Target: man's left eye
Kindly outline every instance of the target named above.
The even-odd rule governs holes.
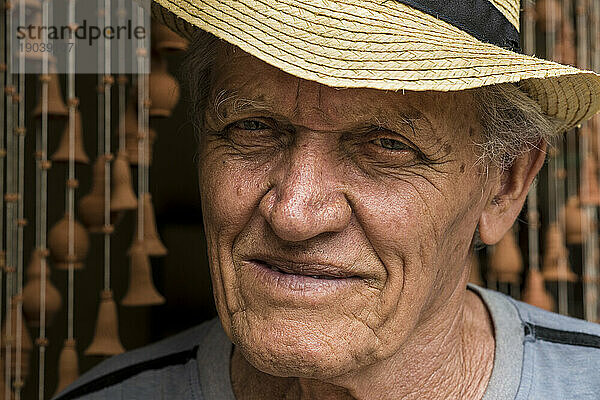
[[[392,150],[394,151],[405,150],[409,148],[402,142],[394,139],[388,138],[377,138],[379,139],[372,140],[371,143],[375,144],[387,150]]]
[[[270,127],[269,126],[262,122],[257,120],[244,120],[235,124],[234,126],[239,129],[251,131],[262,130],[267,129]]]

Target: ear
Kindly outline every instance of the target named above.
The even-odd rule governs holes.
[[[541,141],[538,146],[517,157],[511,166],[500,173],[496,186],[488,203],[485,207],[479,220],[479,232],[481,240],[488,245],[496,244],[514,223],[523,206],[528,194],[532,182],[544,163],[547,145],[545,141]]]

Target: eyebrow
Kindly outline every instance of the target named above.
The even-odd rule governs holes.
[[[238,95],[237,91],[229,89],[222,89],[215,96],[211,96],[208,103],[210,105],[215,116],[223,123],[228,116],[227,113],[239,114],[252,111],[266,111],[272,114],[280,115],[275,112],[274,108],[270,107],[268,103],[261,100],[244,97]]]
[[[223,123],[232,115],[257,112],[263,112],[276,119],[289,121],[289,117],[278,112],[274,106],[269,102],[262,99],[242,96],[235,90],[231,89],[221,89],[215,95],[211,95],[208,103],[210,110],[217,119]],[[370,117],[371,121],[353,126],[344,127],[338,131],[342,132],[355,129],[364,129],[368,127],[374,127],[382,129],[399,130],[404,127],[409,126],[412,136],[417,137],[417,131],[415,124],[420,121],[424,121],[433,132],[433,128],[428,118],[420,111],[415,108],[409,106],[409,109],[401,110],[391,118],[382,119],[382,116],[376,116]]]

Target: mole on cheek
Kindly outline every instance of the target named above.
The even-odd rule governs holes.
[[[465,164],[463,164],[465,163],[461,164],[460,169],[460,173],[464,173],[465,169]]]

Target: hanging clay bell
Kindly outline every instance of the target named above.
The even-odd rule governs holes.
[[[10,342],[11,346],[11,372],[13,377],[16,376],[17,334],[17,317],[19,312],[18,303],[18,299],[15,295],[11,301],[11,319],[10,331],[8,328],[6,319],[4,320],[0,334],[2,343],[2,348],[0,352],[2,363],[6,358],[6,349],[5,345]],[[29,373],[30,355],[33,349],[33,343],[29,332],[27,328],[25,319],[21,313],[20,323],[21,339],[21,365],[20,372],[22,381],[25,381]]]
[[[159,52],[179,52],[187,50],[189,43],[187,40],[178,35],[166,26],[165,24],[155,23],[152,26],[152,34],[153,48]]]
[[[138,124],[137,113],[135,109],[135,103],[129,102],[124,116],[125,124],[125,140],[126,144],[125,147],[129,161],[131,165],[139,165],[139,142],[143,135],[138,130]],[[147,164],[151,166],[152,162],[153,146],[157,133],[151,128],[149,128],[148,137],[148,144],[147,146],[148,154],[144,155],[147,160]]]
[[[583,243],[583,226],[588,226],[589,222],[589,218],[579,204],[579,200],[577,196],[573,196],[568,199],[561,216],[564,222],[566,231],[566,240],[567,244],[579,244]]]
[[[120,303],[125,306],[142,306],[163,304],[165,301],[164,297],[157,291],[153,283],[150,262],[148,256],[145,251],[142,243],[135,241],[130,250],[130,275],[128,291]]]
[[[143,207],[143,228],[144,232],[143,239],[146,254],[150,256],[164,256],[169,252],[163,244],[158,234],[155,218],[154,205],[153,207],[152,198],[150,193],[144,193],[142,197],[144,202]],[[134,245],[139,237],[137,218],[136,220],[136,227],[134,237]],[[132,250],[133,246],[129,250],[130,253]]]
[[[113,298],[112,291],[102,291],[94,337],[91,343],[84,353],[86,355],[111,356],[125,352],[120,340],[118,330],[118,321],[116,304]]]
[[[167,67],[167,62],[157,54],[153,54],[151,58],[151,72],[149,78],[150,105],[149,114],[150,117],[170,117],[173,110],[176,106],[179,100],[180,94],[179,84],[175,78],[169,74]]]
[[[567,65],[576,65],[577,59],[575,40],[575,31],[570,21],[562,20],[560,27],[560,32],[559,39],[556,44],[553,53],[555,61]]]
[[[496,278],[498,282],[506,282],[515,284],[519,284],[521,275],[523,268],[523,262],[520,250],[516,242],[512,229],[511,228],[494,247],[494,250],[490,259],[490,269],[492,273]]]
[[[75,220],[73,222],[73,231],[74,249],[73,254],[69,257],[69,215],[67,212],[62,219],[58,221],[50,231],[48,237],[48,247],[56,268],[60,270],[67,270],[69,267],[69,263],[72,263],[74,269],[79,269],[83,268],[83,262],[87,254],[89,247],[89,240],[87,232],[83,226]]]
[[[76,109],[74,120],[75,131],[74,134],[74,161],[85,164],[89,164],[89,159],[84,148],[82,128],[81,112]],[[69,124],[67,124],[60,141],[58,148],[52,156],[51,159],[54,161],[58,161],[69,162],[69,149],[70,141]]]
[[[597,164],[593,156],[589,155],[584,158],[581,169],[580,201],[582,205],[592,206],[596,206],[600,205],[600,188],[598,184]]]
[[[539,270],[531,269],[528,272],[526,279],[525,286],[522,296],[522,301],[545,310],[550,311],[554,311],[554,301],[551,296],[545,288],[544,279]]]
[[[562,233],[556,223],[553,223],[548,226],[546,233],[544,260],[542,271],[544,279],[548,281],[562,281],[575,282],[577,278],[576,274],[571,270],[568,261],[568,251],[564,245]]]
[[[45,325],[50,326],[56,314],[60,309],[62,302],[61,297],[59,292],[50,280],[50,270],[47,265],[46,258],[49,254],[48,250],[34,249],[28,266],[26,272],[28,280],[23,290],[23,311],[29,324],[34,327],[40,327],[40,321],[41,298],[40,291],[42,280],[42,267],[45,271]]]
[[[58,383],[56,391],[54,395],[55,397],[70,384],[76,380],[79,376],[78,358],[76,346],[76,341],[73,339],[66,339],[62,350],[59,356],[58,365]]]
[[[69,111],[63,100],[60,83],[59,75],[55,72],[56,68],[54,64],[50,64],[51,67],[48,75],[43,75],[39,77],[40,81],[47,81],[48,94],[47,111],[49,116],[54,117],[68,117]],[[33,111],[33,115],[37,117],[41,116],[42,112],[41,95],[40,97],[40,101]]]
[[[113,162],[112,187],[110,203],[110,211],[122,211],[135,209],[137,206],[137,199],[132,184],[131,172],[128,159],[126,153],[121,151]]]
[[[475,285],[480,286],[484,285],[481,273],[477,252],[471,251],[469,256],[469,260],[468,260],[470,272],[469,282]]]
[[[93,171],[92,187],[90,192],[79,201],[79,213],[81,221],[86,227],[90,233],[104,233],[105,229],[104,212],[105,214],[105,179],[106,155],[99,155],[94,164]],[[118,218],[118,213],[114,212],[110,212],[110,223],[114,224]]]
[[[556,0],[537,0],[536,4],[537,26],[542,32],[549,33],[556,32],[562,19],[562,11],[561,4]]]
[[[591,157],[595,160],[600,160],[600,135],[598,134],[598,130],[600,127],[599,121],[597,116],[594,116],[592,119],[582,125],[580,129],[580,136],[581,138],[585,137],[589,146]]]

